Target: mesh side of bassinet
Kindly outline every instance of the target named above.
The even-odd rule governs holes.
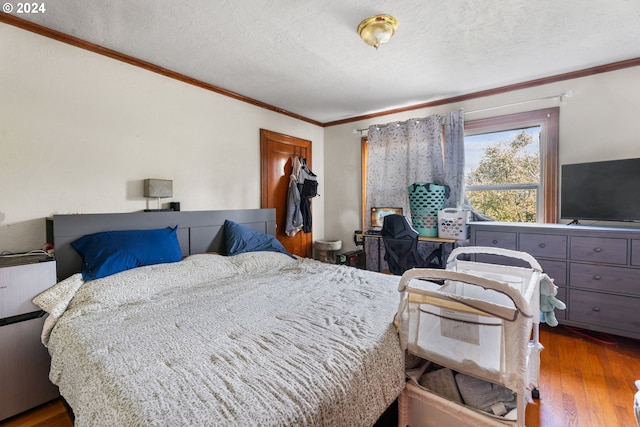
[[[413,354],[460,371],[475,372],[481,377],[491,381],[499,381],[501,372],[505,369],[503,356],[504,348],[504,328],[503,321],[492,317],[460,312],[446,308],[428,304],[419,304],[409,303],[408,312],[408,321],[405,326],[407,334],[407,349]]]
[[[512,308],[516,314],[513,318],[505,319],[472,310],[461,310],[451,309],[449,305],[430,304],[422,302],[419,298],[407,298],[405,311],[400,317],[401,334],[406,338],[406,347],[410,353],[461,372],[465,372],[494,383],[504,384],[513,389],[519,389],[529,384],[532,376],[528,371],[529,340],[533,319],[525,316],[516,309],[513,301],[503,293],[493,290],[486,290],[480,286],[467,283],[449,280],[438,290],[444,293],[463,296],[468,300],[482,300],[498,306]],[[504,282],[517,289],[527,293],[536,277],[529,271],[524,270],[516,275],[500,275]],[[408,293],[413,289],[409,286]]]

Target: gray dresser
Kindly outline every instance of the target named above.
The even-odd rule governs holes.
[[[40,341],[43,323],[45,318],[39,308],[30,301],[33,297],[56,283],[56,261],[39,262],[38,258],[31,256],[22,258],[0,258],[0,421],[55,398],[59,395],[57,387],[48,380],[50,360],[47,350]]]
[[[472,222],[470,228],[472,245],[504,248],[528,252],[538,260],[545,272],[554,279],[559,288],[558,297],[567,304],[567,311],[555,310],[560,323],[568,325],[640,339],[640,228],[616,228],[575,225],[484,222]],[[491,262],[506,262],[495,257],[484,256],[476,261]]]

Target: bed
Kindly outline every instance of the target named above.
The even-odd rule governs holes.
[[[76,426],[117,425],[138,426],[219,425],[310,426],[372,426],[405,387],[404,358],[393,321],[398,302],[398,277],[295,257],[273,250],[244,251],[227,257],[227,221],[267,237],[275,232],[275,211],[261,210],[75,215],[54,216],[47,228],[54,242],[60,282],[34,299],[48,314],[42,338],[52,357],[50,376],[73,411]],[[90,280],[83,279],[83,259],[69,245],[84,236],[117,230],[157,229],[170,226],[175,232],[184,260],[140,266]]]

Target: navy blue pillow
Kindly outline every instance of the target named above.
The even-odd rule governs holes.
[[[267,251],[280,252],[288,255],[293,258],[296,258],[287,252],[280,242],[273,236],[256,231],[248,227],[229,220],[225,220],[224,227],[224,232],[227,255],[234,255],[246,252],[263,251]]]
[[[181,261],[182,253],[177,237],[177,226],[173,228],[142,230],[130,230],[101,232],[84,236],[71,243],[72,247],[79,253],[83,260],[82,276],[84,280],[97,279],[140,266]]]

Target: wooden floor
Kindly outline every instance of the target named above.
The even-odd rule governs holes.
[[[633,401],[636,391],[635,380],[640,379],[640,341],[594,333],[588,333],[591,339],[564,327],[551,328],[541,325],[540,340],[545,348],[541,353],[540,400],[527,406],[526,423],[527,427],[607,427],[611,426],[630,427],[638,426],[633,411]]]
[[[563,327],[551,328],[542,325],[539,339],[545,347],[541,355],[540,399],[526,407],[526,427],[637,427],[633,411],[633,397],[636,391],[635,380],[640,378],[640,341],[595,334],[590,338]],[[72,423],[62,402],[58,400],[0,423],[1,427],[71,427]]]

